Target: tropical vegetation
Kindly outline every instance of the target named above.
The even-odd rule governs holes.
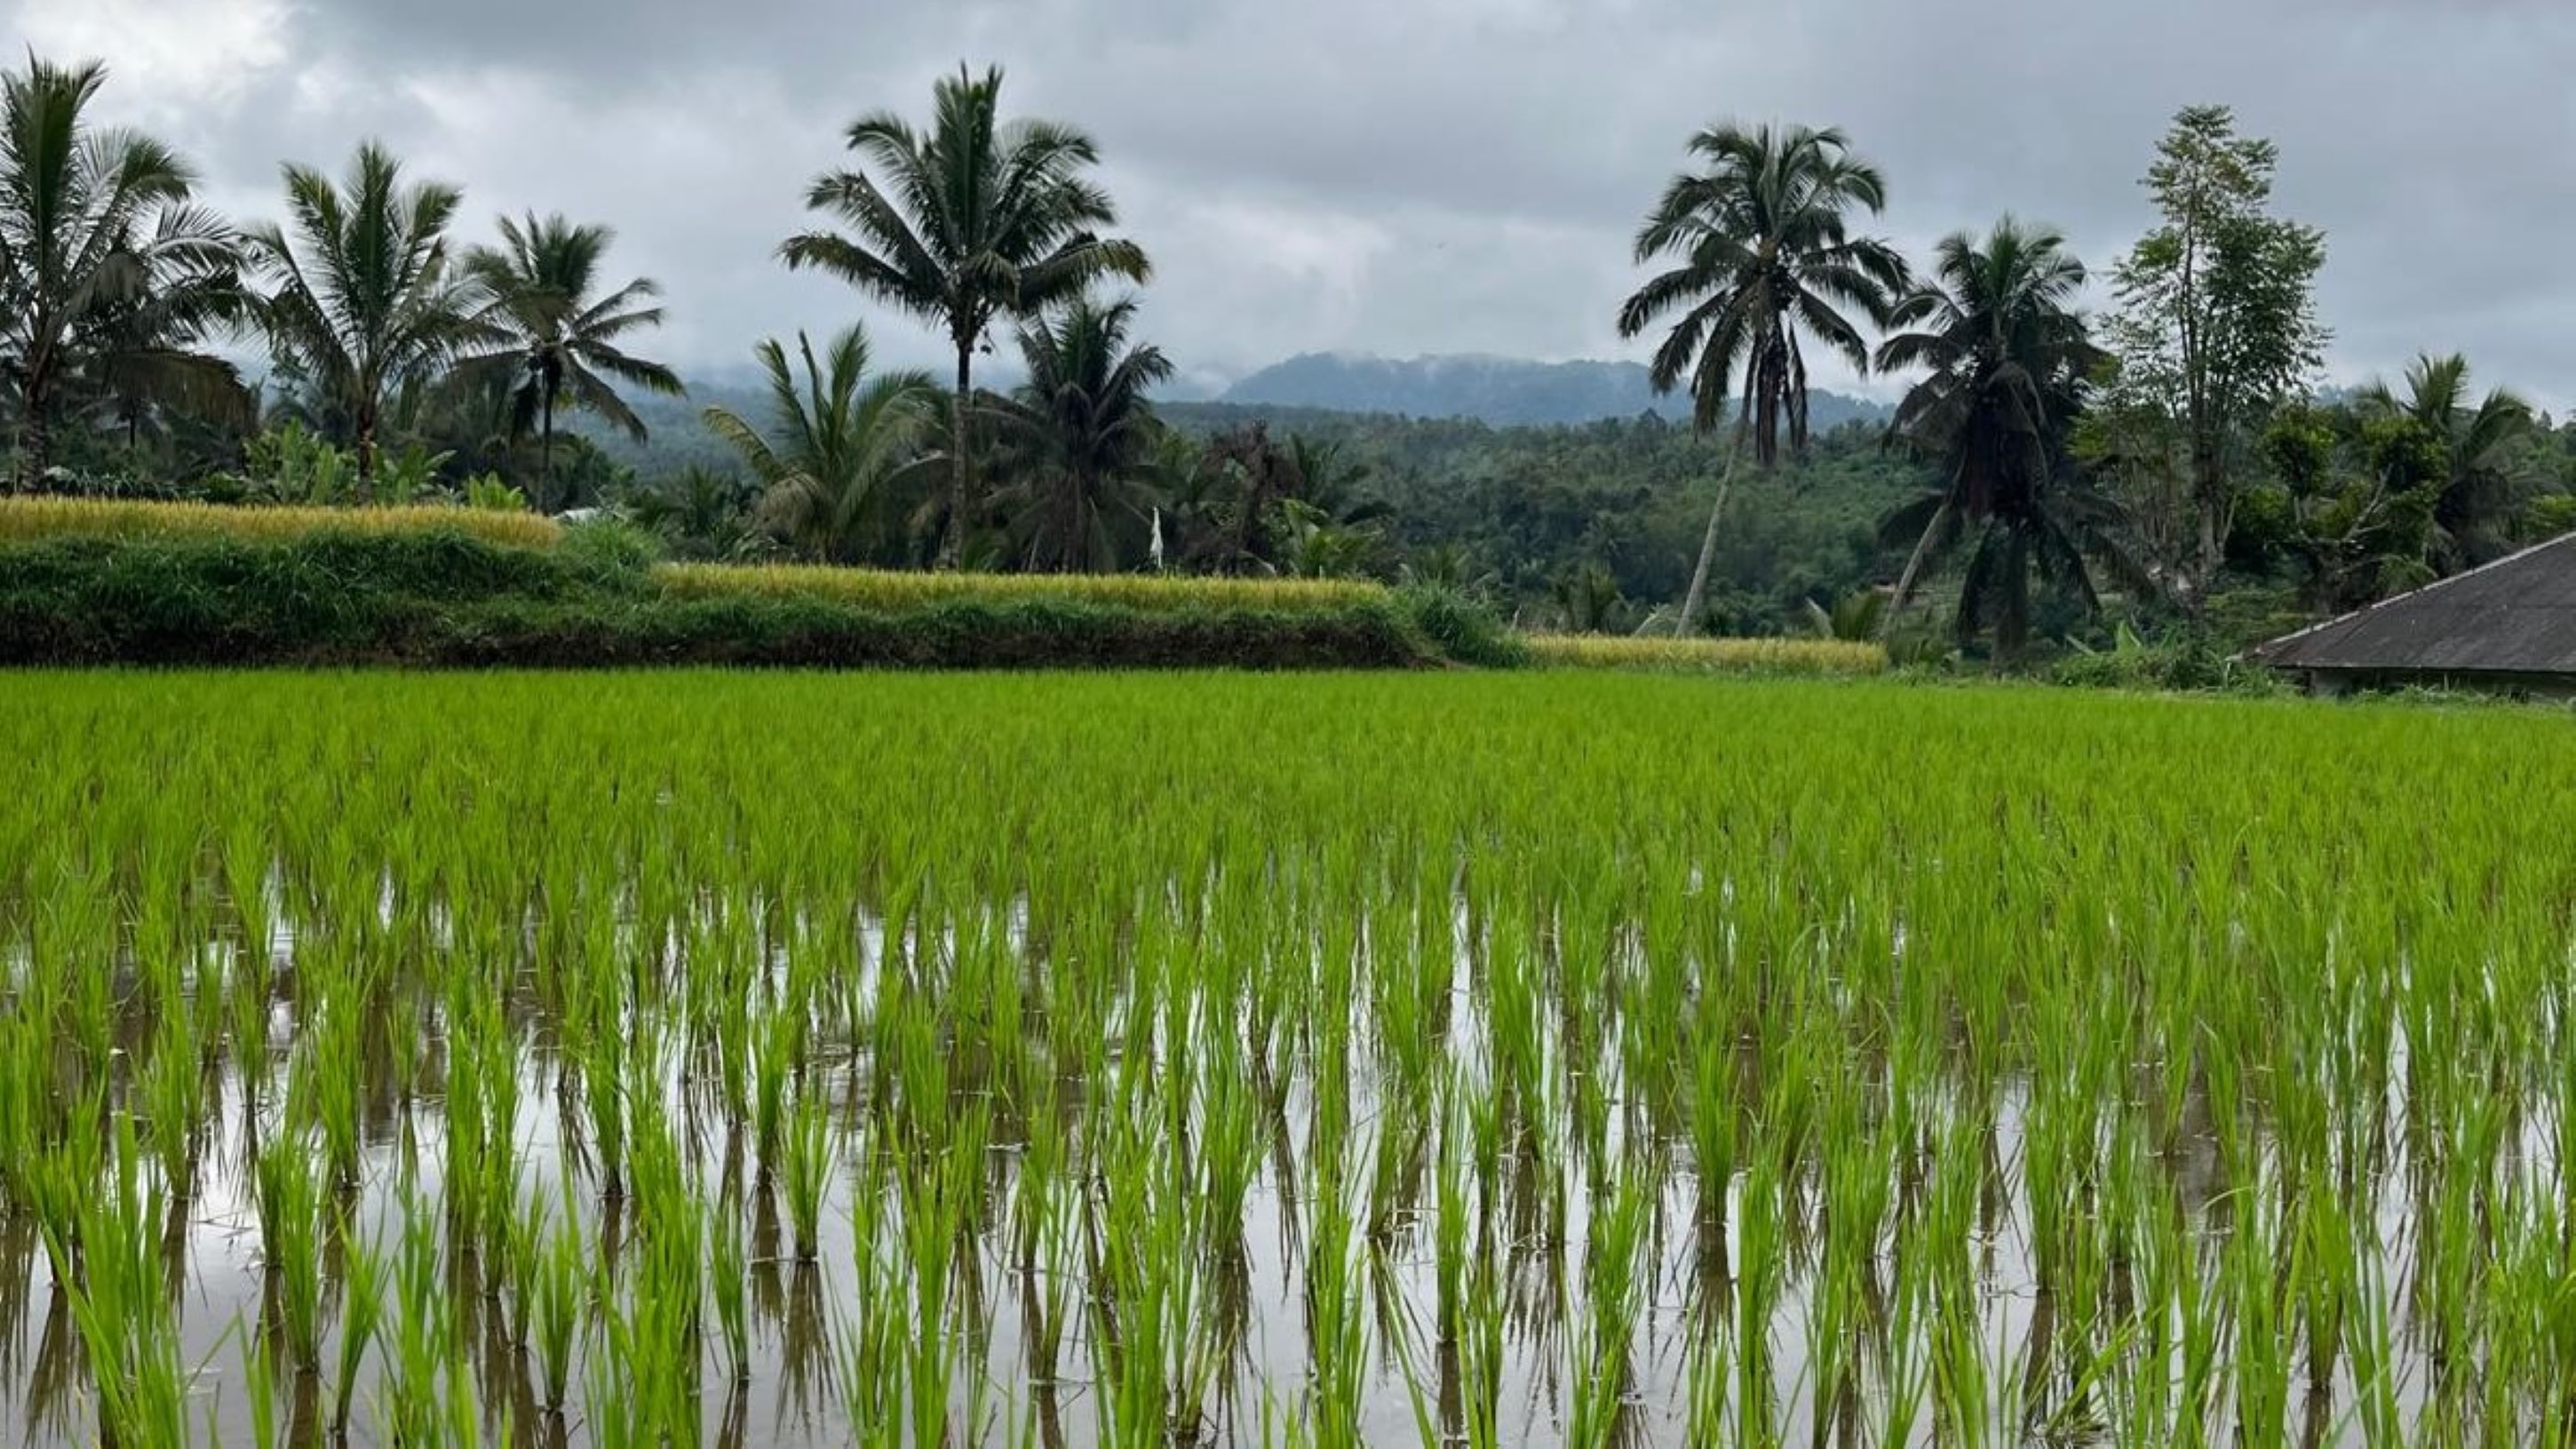
[[[1689,399],[1690,427],[1645,417],[1546,429],[1178,403],[1165,396],[1180,364],[1143,332],[1144,247],[1119,233],[1097,142],[1077,125],[1005,112],[1000,71],[962,69],[933,86],[926,117],[873,109],[844,132],[853,160],[807,188],[816,225],[781,242],[780,262],[840,279],[887,320],[846,319],[756,347],[758,386],[697,389],[642,348],[665,318],[658,281],[617,268],[612,227],[531,210],[470,236],[462,191],[364,143],[339,176],[287,166],[282,219],[234,224],[205,208],[187,162],[162,143],[94,121],[105,72],[33,58],[7,76],[0,197],[0,403],[12,491],[302,507],[469,505],[632,520],[679,560],[1011,571],[1364,578],[1449,590],[1535,630],[1795,635],[1847,627],[1884,638],[1897,658],[2026,665],[2146,639],[2196,660],[2471,566],[2576,523],[2576,434],[2503,389],[2472,391],[2468,358],[2430,353],[2394,384],[2324,391],[2315,286],[2325,238],[2273,206],[2280,151],[2219,106],[2181,110],[2146,170],[2152,225],[2111,267],[2101,316],[2076,304],[2083,264],[2049,226],[2015,220],[1940,243],[1916,268],[1871,229],[1891,210],[1891,182],[1838,128],[1720,122],[1689,138],[1690,163],[1651,205],[1632,248],[1646,274],[1612,319],[1619,335],[1651,341],[1652,383]],[[1830,365],[1903,390],[1886,426],[1810,427],[1811,368]],[[948,380],[877,366],[872,345],[902,323],[927,324],[956,363]],[[978,354],[1013,353],[1016,382],[979,387]]]
[[[976,77],[964,69],[935,87],[932,122],[921,131],[891,112],[873,112],[850,125],[846,143],[872,170],[836,170],[815,180],[806,201],[848,229],[802,232],[783,243],[779,255],[792,268],[813,268],[843,279],[867,295],[942,329],[955,357],[955,389],[951,398],[950,471],[940,558],[952,567],[961,557],[973,494],[972,363],[995,321],[1037,319],[1050,306],[1077,301],[1093,283],[1113,276],[1143,282],[1151,272],[1144,251],[1134,242],[1097,234],[1117,219],[1111,198],[1087,174],[1099,159],[1096,144],[1078,128],[1043,120],[1004,121],[999,113],[1000,68]]]

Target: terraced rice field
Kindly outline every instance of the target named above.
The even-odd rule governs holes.
[[[1577,675],[1350,677],[128,675],[0,675],[0,1426],[31,1444],[802,1445],[2565,1444],[2576,1429],[2575,726],[2563,713],[2158,700],[2008,690]]]

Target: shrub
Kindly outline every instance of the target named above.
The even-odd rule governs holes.
[[[1489,607],[1454,588],[1414,583],[1399,590],[1395,600],[1413,626],[1437,654],[1463,664],[1492,668],[1518,667],[1530,662],[1530,651],[1525,641],[1502,624]]]

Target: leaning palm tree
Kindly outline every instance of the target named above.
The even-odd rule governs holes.
[[[891,112],[867,115],[848,128],[847,143],[873,169],[826,172],[808,189],[808,207],[835,216],[848,231],[811,231],[788,238],[779,253],[789,267],[822,270],[943,329],[955,356],[955,391],[951,401],[950,485],[939,561],[954,566],[962,549],[972,491],[969,426],[973,357],[996,319],[1029,319],[1112,275],[1142,282],[1150,274],[1147,258],[1134,243],[1100,236],[1095,229],[1115,223],[1115,210],[1107,194],[1084,174],[1098,161],[1093,140],[1076,128],[1035,119],[1004,123],[998,116],[999,68],[976,78],[963,69],[935,87],[933,123],[922,133]]]
[[[2472,406],[2469,364],[2460,353],[2437,358],[2426,353],[2407,369],[2403,398],[2381,383],[2364,389],[2358,402],[2363,411],[2412,420],[2440,445],[2444,462],[2434,509],[2433,565],[2444,575],[2490,561],[2510,550],[2507,532],[2534,481],[2516,465],[2511,446],[2533,426],[2532,406],[2511,391],[2494,388]]]
[[[362,144],[340,185],[311,168],[290,164],[283,169],[293,235],[271,223],[252,228],[248,236],[253,264],[275,285],[257,308],[279,370],[305,387],[318,409],[343,421],[356,451],[361,495],[371,494],[381,425],[389,396],[437,379],[455,359],[495,345],[500,335],[481,315],[486,298],[452,263],[446,234],[462,198],[457,188],[433,182],[406,186],[399,162],[378,144]]]
[[[1882,372],[1926,369],[1898,406],[1892,434],[1939,468],[1937,485],[1884,520],[1881,538],[1913,546],[1892,601],[1901,611],[1931,564],[1974,534],[1955,624],[1963,642],[1992,627],[2002,655],[2017,653],[2029,633],[2032,573],[2095,607],[2098,598],[2088,561],[2100,561],[2133,585],[2142,575],[2116,543],[2117,508],[2087,484],[2068,456],[2067,439],[2102,356],[2073,305],[2086,273],[2055,231],[2024,226],[2007,215],[1981,240],[1959,232],[1938,244],[1933,279],[1912,289],[1891,311],[1889,325],[1898,330],[1879,347],[1875,363]]]
[[[106,78],[103,65],[57,66],[31,56],[24,70],[0,76],[0,350],[20,407],[14,487],[31,488],[50,463],[52,426],[62,387],[82,362],[82,332],[108,310],[135,303],[157,288],[186,285],[196,277],[228,274],[237,266],[236,236],[218,217],[189,203],[195,178],[173,150],[131,131],[86,127],[83,116]]]
[[[870,351],[863,329],[855,324],[831,339],[821,360],[803,332],[797,336],[801,376],[778,341],[766,340],[756,349],[772,394],[772,417],[767,431],[727,408],[710,406],[702,415],[709,430],[736,449],[764,490],[757,510],[763,525],[790,547],[831,562],[884,562],[900,545],[906,495],[942,460],[924,447],[935,411],[936,385],[923,371],[898,371],[869,376]]]
[[[478,247],[466,255],[465,271],[488,297],[481,319],[504,339],[495,351],[470,363],[472,370],[500,370],[510,378],[511,430],[515,439],[536,428],[542,448],[535,507],[544,512],[552,496],[556,410],[564,404],[590,411],[642,443],[648,434],[644,423],[618,394],[617,383],[670,396],[685,390],[671,368],[630,355],[619,344],[630,334],[661,325],[664,313],[652,301],[660,292],[653,279],[638,277],[599,296],[602,261],[615,233],[605,226],[572,224],[559,214],[540,219],[531,213],[523,224],[504,216],[500,221],[501,248]]]
[[[1127,341],[1136,305],[1128,299],[1102,304],[1079,298],[1052,316],[1025,325],[1016,341],[1030,380],[992,409],[1005,470],[1014,479],[1002,495],[1010,506],[1006,523],[1022,563],[1035,572],[1110,572],[1144,551],[1158,497],[1150,485],[1158,428],[1146,391],[1170,378],[1173,368],[1159,348]]]
[[[1701,432],[1720,425],[1730,396],[1740,398],[1732,442],[1676,630],[1685,633],[1700,614],[1738,456],[1749,440],[1760,467],[1772,467],[1784,441],[1792,451],[1803,448],[1808,433],[1806,344],[1812,340],[1865,374],[1870,358],[1859,325],[1878,322],[1907,275],[1900,255],[1884,240],[1849,235],[1849,213],[1883,211],[1886,191],[1878,170],[1852,154],[1841,131],[1721,125],[1695,135],[1688,148],[1707,168],[1675,178],[1640,230],[1633,249],[1639,264],[1670,262],[1624,303],[1617,321],[1622,337],[1636,338],[1669,314],[1680,313],[1651,360],[1651,381],[1659,393],[1687,386]]]

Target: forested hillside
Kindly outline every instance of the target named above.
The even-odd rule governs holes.
[[[1530,618],[1556,620],[1569,606],[1561,591],[1600,584],[1580,577],[1589,567],[1604,570],[1615,593],[1573,607],[1587,624],[1620,625],[1681,594],[1725,457],[1722,441],[1652,415],[1569,426],[1499,427],[1468,419],[1428,420],[1307,408],[1168,402],[1156,409],[1166,425],[1199,442],[1258,423],[1274,438],[1297,438],[1327,453],[1344,514],[1368,516],[1393,549],[1389,567],[1429,551]],[[1876,521],[1928,483],[1923,468],[1883,446],[1883,428],[1852,422],[1817,439],[1805,459],[1787,459],[1774,478],[1742,470],[1713,568],[1712,607],[1720,624],[1739,631],[1770,631],[1797,621],[1804,597],[1826,602],[1901,566],[1876,544]],[[758,389],[694,384],[689,399],[640,399],[650,434],[643,444],[585,421],[583,431],[613,460],[646,482],[698,467],[732,471],[739,461],[703,424],[697,410],[713,405],[760,417],[769,401]]]

